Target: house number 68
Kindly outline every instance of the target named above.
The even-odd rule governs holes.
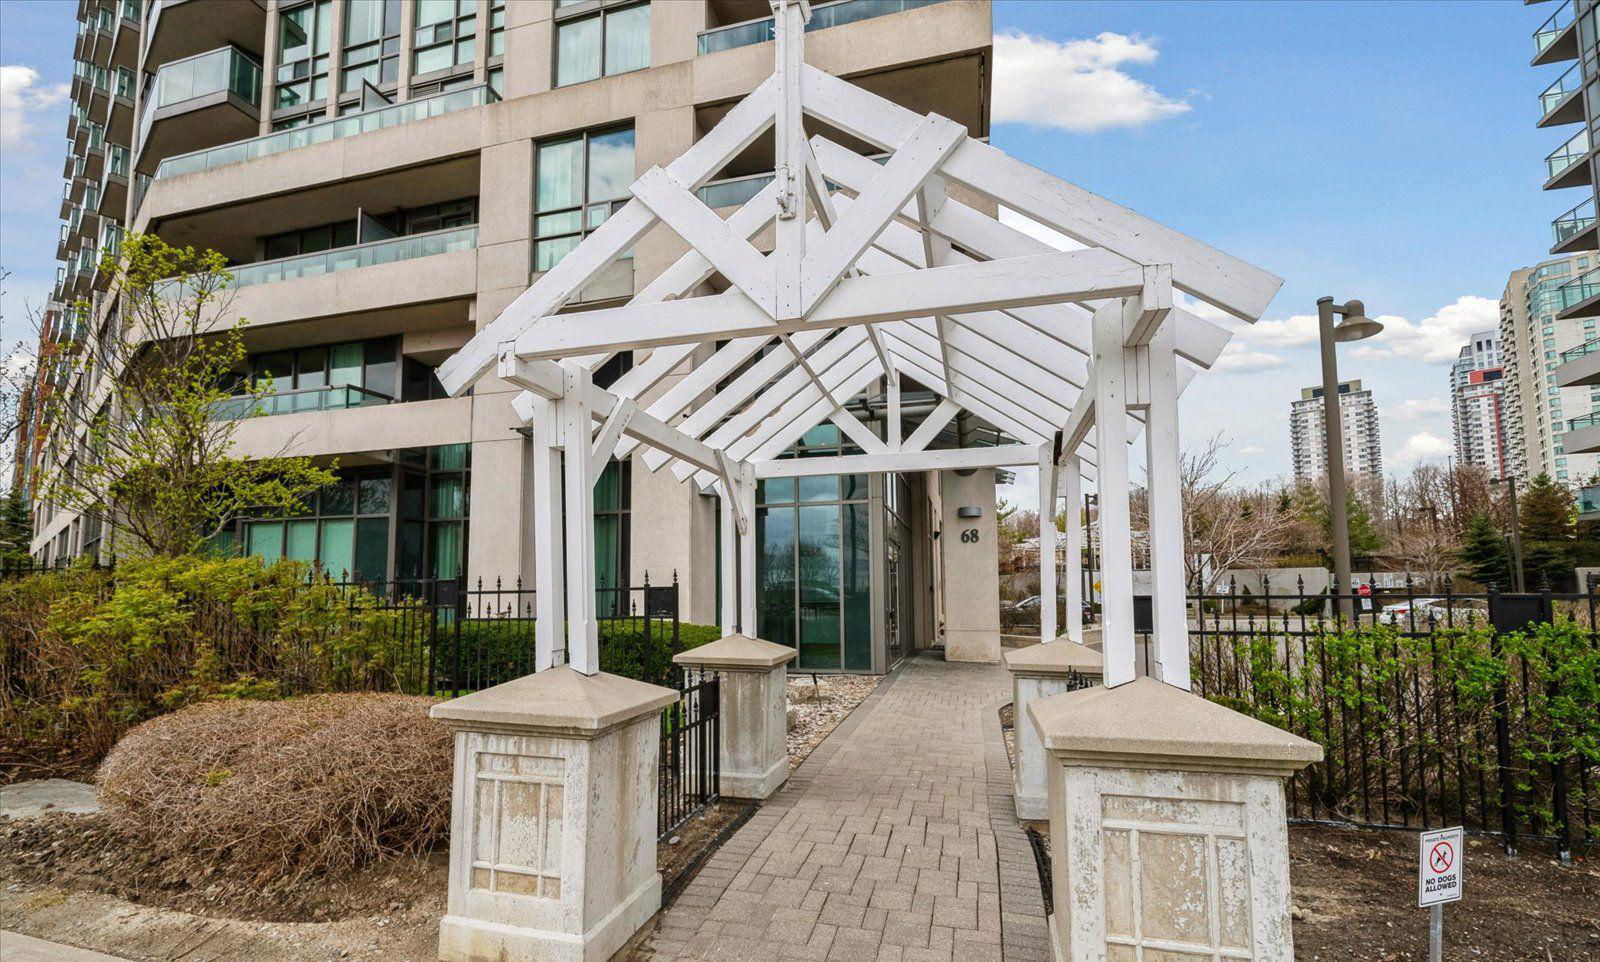
[[[980,539],[979,530],[975,528],[969,528],[962,531],[960,540],[964,543],[977,543]]]

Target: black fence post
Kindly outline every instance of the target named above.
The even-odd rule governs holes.
[[[1517,831],[1514,795],[1514,781],[1508,711],[1509,699],[1508,668],[1496,621],[1495,614],[1500,602],[1500,593],[1496,584],[1491,582],[1488,587],[1491,654],[1502,670],[1494,692],[1493,713],[1494,717],[1501,826],[1505,853],[1509,858],[1517,855]]]
[[[1552,803],[1556,832],[1556,845],[1559,860],[1564,864],[1570,864],[1572,860],[1571,828],[1566,763],[1561,751],[1564,747],[1556,744],[1552,737],[1551,754]],[[1555,621],[1551,588],[1547,574],[1541,581],[1541,606],[1543,619],[1553,625]],[[1549,665],[1548,650],[1545,654],[1546,671],[1550,673],[1546,681],[1547,696],[1552,703],[1559,697],[1559,687]],[[1549,723],[1554,726],[1553,718]]]

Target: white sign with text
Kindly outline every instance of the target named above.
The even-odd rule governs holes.
[[[1463,828],[1456,827],[1421,833],[1420,837],[1418,871],[1418,907],[1426,907],[1461,900],[1463,890]]]

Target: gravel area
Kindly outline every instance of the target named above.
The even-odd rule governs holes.
[[[791,770],[799,765],[814,749],[882,680],[883,676],[849,675],[806,675],[791,675],[788,681],[787,700],[788,729],[787,748]]]

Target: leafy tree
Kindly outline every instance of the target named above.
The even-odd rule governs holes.
[[[1519,525],[1523,546],[1527,586],[1532,591],[1546,581],[1559,591],[1571,583],[1573,577],[1575,526],[1575,503],[1572,493],[1562,484],[1542,473],[1532,479],[1527,490],[1520,495],[1518,503]]]
[[[246,355],[243,318],[230,320],[229,275],[220,253],[170,246],[154,235],[128,235],[112,273],[108,301],[118,305],[98,333],[76,324],[60,352],[68,385],[77,374],[77,387],[50,395],[45,421],[55,433],[53,461],[40,467],[38,496],[96,521],[117,532],[119,552],[171,556],[197,551],[240,514],[296,510],[310,492],[336,479],[332,471],[313,466],[308,458],[275,454],[245,458],[233,453],[242,419],[260,414],[270,386],[250,382],[241,374]],[[92,317],[87,303],[74,305],[80,319]]]
[[[1503,537],[1487,514],[1480,512],[1472,517],[1468,522],[1460,552],[1460,561],[1474,580],[1486,585],[1493,583],[1504,589],[1511,587],[1513,582],[1509,555]]]
[[[1353,557],[1372,555],[1382,548],[1384,543],[1376,528],[1366,504],[1356,496],[1354,490],[1346,490],[1346,506],[1350,552]],[[1333,537],[1332,519],[1327,497],[1321,494],[1318,507],[1323,535],[1327,539],[1326,544],[1331,546]]]

